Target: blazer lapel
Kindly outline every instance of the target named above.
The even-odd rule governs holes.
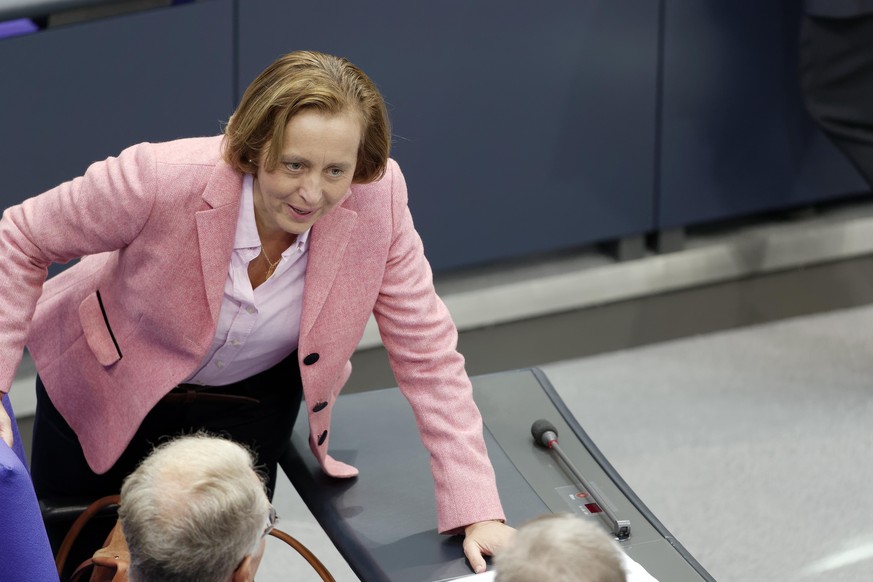
[[[213,321],[217,321],[235,235],[242,189],[242,176],[225,163],[220,163],[216,167],[201,197],[211,208],[196,212],[196,219],[203,278],[207,298]]]
[[[310,239],[309,256],[306,274],[300,332],[302,337],[310,331],[323,307],[339,268],[357,219],[357,213],[340,206],[319,220],[312,228]]]

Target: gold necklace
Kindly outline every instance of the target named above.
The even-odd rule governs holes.
[[[281,254],[275,263],[270,260],[262,243],[261,250],[263,255],[268,263],[269,266],[266,273],[265,280],[269,279],[274,272],[281,259]]]

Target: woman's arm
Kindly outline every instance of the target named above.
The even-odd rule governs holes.
[[[122,248],[134,239],[148,217],[152,205],[155,179],[155,161],[147,144],[126,149],[120,156],[90,165],[85,174],[6,210],[0,220],[0,390],[8,391],[21,359],[30,324],[51,263],[65,263],[84,256]],[[0,433],[4,434],[5,421],[0,415]]]
[[[482,419],[472,397],[472,387],[464,367],[464,359],[456,350],[457,332],[447,309],[434,290],[430,267],[424,255],[422,242],[414,227],[407,203],[406,185],[398,166],[392,161],[385,180],[390,180],[392,195],[393,237],[379,296],[374,311],[383,341],[400,388],[412,406],[423,442],[430,452],[436,492],[439,528],[442,533],[460,533],[465,526],[479,522],[504,518],[496,487],[494,475],[484,444]]]
[[[393,206],[393,237],[380,294],[374,310],[382,338],[400,388],[412,406],[423,443],[430,452],[437,504],[439,531],[448,534],[465,533],[464,550],[474,572],[483,572],[486,566],[483,555],[492,555],[510,540],[515,530],[505,524],[494,475],[484,443],[482,418],[472,396],[472,387],[465,370],[463,357],[457,352],[457,330],[446,307],[435,292],[430,266],[424,255],[422,242],[414,227],[408,207],[405,179],[393,161],[389,167]]]

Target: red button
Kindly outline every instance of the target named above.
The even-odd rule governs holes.
[[[602,509],[595,503],[589,503],[584,506],[590,511],[588,512],[593,513],[591,514],[602,512]]]

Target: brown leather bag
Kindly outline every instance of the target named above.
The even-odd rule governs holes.
[[[90,560],[86,561],[76,569],[70,578],[70,582],[77,582],[82,581],[90,568],[91,572],[89,582],[127,582],[130,563],[130,555],[119,520],[113,528],[104,547],[96,551]]]
[[[102,548],[98,549],[91,558],[85,561],[76,568],[70,578],[70,582],[78,582],[84,580],[87,573],[91,573],[90,582],[127,582],[130,562],[130,557],[126,542],[123,535],[120,522],[116,523],[108,536]],[[58,551],[56,558],[56,564],[59,575],[61,575],[72,547],[82,530],[93,517],[105,508],[118,505],[120,500],[118,495],[112,495],[97,500],[90,504],[77,518],[66,535]]]

